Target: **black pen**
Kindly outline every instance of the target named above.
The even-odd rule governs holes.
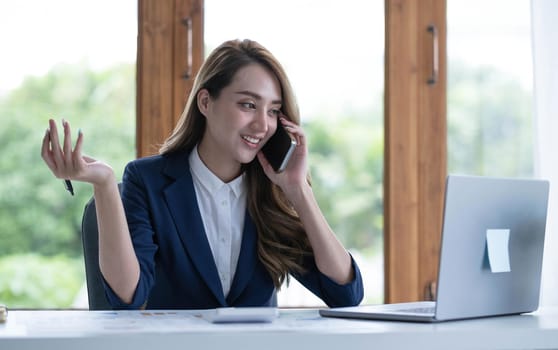
[[[64,180],[65,187],[67,191],[69,191],[72,196],[74,196],[74,192],[73,187],[71,181],[66,179],[67,180]]]

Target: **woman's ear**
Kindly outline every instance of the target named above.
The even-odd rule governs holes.
[[[198,108],[202,114],[206,117],[207,117],[208,109],[209,109],[210,97],[209,93],[207,89],[202,89],[198,92],[197,97],[197,102]]]

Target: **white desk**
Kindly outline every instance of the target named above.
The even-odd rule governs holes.
[[[314,349],[326,350],[391,349],[558,349],[558,307],[540,310],[533,314],[448,322],[436,324],[426,324],[321,318],[316,310],[281,310],[280,317],[271,324],[211,324],[188,311],[159,312],[121,311],[116,312],[86,311],[10,311],[6,324],[0,324],[0,350],[28,349],[55,350],[75,349],[84,350],[130,349],[135,350],[184,349],[263,349],[267,350]]]

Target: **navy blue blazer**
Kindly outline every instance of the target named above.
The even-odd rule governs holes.
[[[237,267],[229,293],[224,296],[214,260],[205,232],[194,189],[187,153],[160,155],[134,160],[126,166],[122,182],[122,198],[133,244],[140,266],[140,277],[132,302],[126,305],[105,282],[105,291],[110,304],[117,309],[136,309],[144,306],[149,309],[200,309],[233,306],[274,306],[275,287],[267,271],[258,258],[256,243],[257,239],[256,227],[248,213],[246,214],[240,254]],[[362,278],[357,264],[352,260],[354,280],[345,285],[339,285],[317,270],[313,257],[309,257],[304,264],[307,272],[303,274],[291,274],[329,306],[346,306],[359,304],[363,296]]]

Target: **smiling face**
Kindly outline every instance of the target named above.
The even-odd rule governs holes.
[[[217,97],[211,97],[208,91],[203,89],[198,93],[197,100],[199,109],[206,119],[206,128],[202,139],[198,147],[200,157],[207,167],[226,183],[239,175],[242,164],[251,162],[266,141],[275,132],[281,107],[281,88],[279,82],[273,73],[262,65],[254,63],[239,69],[228,86],[222,89]]]

